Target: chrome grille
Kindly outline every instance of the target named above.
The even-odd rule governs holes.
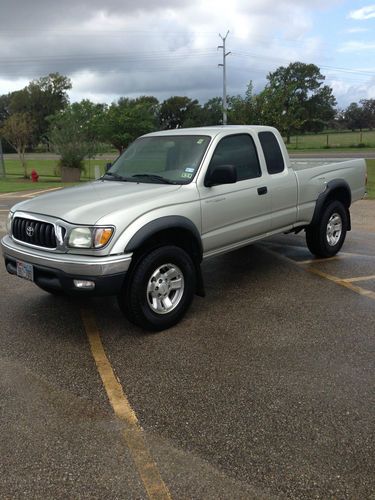
[[[54,225],[46,222],[18,217],[13,219],[12,228],[12,233],[14,238],[25,243],[47,248],[56,248],[57,244]]]

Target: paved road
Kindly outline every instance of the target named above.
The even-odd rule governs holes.
[[[183,322],[168,331],[155,334],[145,334],[122,318],[114,299],[105,298],[80,301],[49,296],[28,283],[0,271],[0,372],[1,492],[5,498],[148,498],[133,451],[124,437],[123,423],[114,416],[90,350],[80,311],[88,311],[94,321],[115,374],[139,420],[147,447],[172,498],[371,498],[374,493],[374,341],[375,251],[374,202],[364,201],[353,206],[353,227],[341,255],[329,261],[312,260],[301,236],[281,236],[203,263],[208,297],[195,299],[192,309]],[[4,224],[5,212],[0,212],[0,221]]]
[[[307,152],[305,151],[300,153],[296,152],[291,152],[290,155],[291,158],[356,158],[375,159],[375,150],[359,151],[356,150],[352,151],[346,151],[340,152],[327,150],[323,152],[315,152],[311,151]]]

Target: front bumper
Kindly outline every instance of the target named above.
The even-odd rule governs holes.
[[[101,257],[85,256],[69,254],[57,254],[23,246],[13,241],[14,240],[8,235],[1,240],[1,246],[5,261],[6,268],[10,274],[17,274],[17,260],[32,264],[34,269],[34,282],[39,286],[56,290],[61,290],[69,293],[74,292],[99,295],[108,294],[116,294],[120,292],[128,269],[131,262],[131,254],[125,254]],[[74,280],[87,280],[95,282],[95,290],[77,289],[74,285]]]

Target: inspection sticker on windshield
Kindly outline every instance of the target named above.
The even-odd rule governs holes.
[[[188,178],[188,179],[192,178],[193,174],[191,173],[182,172],[181,175],[182,178]]]
[[[198,139],[197,142],[197,144],[202,144],[204,141],[204,139]]]
[[[186,169],[185,167],[185,172],[193,173],[194,172],[194,168],[188,167]]]

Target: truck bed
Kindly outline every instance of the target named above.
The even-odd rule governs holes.
[[[290,165],[295,171],[299,171],[304,170],[308,168],[326,165],[330,165],[335,163],[339,164],[344,162],[354,160],[350,158],[335,158],[329,157],[331,158],[308,158],[290,159]]]

